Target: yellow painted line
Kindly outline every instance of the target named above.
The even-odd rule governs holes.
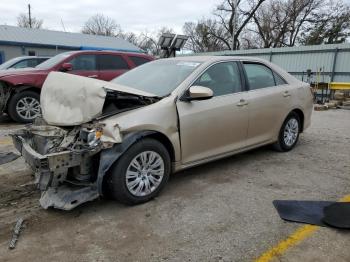
[[[288,249],[296,245],[301,242],[305,239],[310,236],[320,228],[319,226],[311,225],[306,225],[299,228],[285,239],[281,241],[276,245],[265,252],[258,258],[254,261],[257,262],[268,262],[279,256],[283,255]],[[350,202],[350,195],[348,195],[339,200],[341,202]]]

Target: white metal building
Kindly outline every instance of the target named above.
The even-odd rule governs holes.
[[[111,37],[64,32],[48,30],[23,28],[14,26],[0,25],[0,64],[12,58],[25,55],[52,56],[65,51],[78,50],[114,50],[119,51],[142,52],[139,48],[125,40],[117,37]]]

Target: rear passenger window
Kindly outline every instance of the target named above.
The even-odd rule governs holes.
[[[274,72],[273,72],[276,85],[278,86],[279,85],[283,85],[288,83],[280,76]]]
[[[244,66],[246,73],[249,85],[250,90],[254,90],[267,87],[275,86],[275,82],[272,70],[269,68],[261,64],[248,63],[244,63]]]
[[[142,57],[136,56],[129,56],[129,57],[136,66],[138,66],[148,62],[149,62],[151,61]]]
[[[129,67],[127,63],[121,56],[117,55],[99,55],[99,69],[102,70],[114,70],[129,69]]]
[[[75,57],[69,62],[72,64],[73,70],[97,70],[96,67],[96,56],[94,55],[80,55]]]
[[[208,69],[195,81],[194,85],[204,86],[209,88],[214,92],[214,96],[218,96],[241,92],[242,88],[239,70],[236,62],[222,62],[212,66]]]

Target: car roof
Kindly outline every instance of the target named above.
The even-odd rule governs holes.
[[[90,54],[88,53],[95,54],[101,53],[104,54],[123,54],[136,56],[151,57],[153,57],[149,55],[144,53],[136,52],[117,51],[112,50],[79,50],[75,51],[69,51],[64,53],[75,54],[83,53]]]
[[[18,56],[20,57],[11,58],[14,60],[19,60],[30,59],[45,58],[51,58],[51,56]]]
[[[174,59],[183,61],[187,61],[206,62],[213,62],[217,61],[230,60],[230,61],[234,60],[241,61],[239,60],[250,61],[257,61],[266,62],[266,60],[259,58],[255,57],[243,56],[202,56],[198,55],[200,56],[180,56],[175,58],[171,58]]]

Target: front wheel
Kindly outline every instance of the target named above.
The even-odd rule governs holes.
[[[10,100],[8,106],[8,114],[14,121],[22,123],[29,123],[33,122],[36,117],[40,116],[41,112],[40,105],[40,95],[33,91],[24,91],[13,95]]]
[[[281,152],[285,152],[291,150],[297,143],[299,137],[300,129],[300,120],[299,116],[295,112],[291,112],[287,117],[283,123],[279,133],[278,141],[274,144],[273,145],[274,149]]]
[[[155,197],[165,185],[169,177],[171,170],[171,163],[169,153],[163,144],[156,140],[148,138],[146,138],[137,142],[128,149],[112,167],[111,172],[107,178],[107,184],[109,188],[110,194],[113,198],[123,203],[130,205],[144,203]]]

